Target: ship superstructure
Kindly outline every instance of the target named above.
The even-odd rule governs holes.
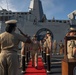
[[[53,16],[53,19],[49,20],[47,18],[43,11],[42,5],[40,0],[31,0],[29,8],[29,11],[27,12],[19,12],[7,11],[6,9],[0,10],[0,22],[1,30],[0,31],[1,33],[4,32],[5,26],[5,21],[9,20],[10,19],[17,19],[18,23],[18,28],[20,28],[23,32],[29,34],[27,35],[33,36],[35,33],[38,37],[38,40],[42,39],[44,35],[45,35],[47,31],[49,31],[53,39],[57,40],[59,43],[60,40],[64,40],[64,37],[68,31],[68,30],[70,27],[70,20],[56,20]]]

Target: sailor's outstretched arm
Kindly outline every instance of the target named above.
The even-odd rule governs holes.
[[[24,34],[18,27],[18,29],[23,36],[28,37],[26,34]]]
[[[26,43],[32,43],[32,42],[29,36],[25,35],[18,27],[18,29],[23,36],[27,38]]]

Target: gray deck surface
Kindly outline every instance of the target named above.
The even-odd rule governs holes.
[[[47,74],[48,75],[61,75],[61,62],[63,58],[63,55],[52,55],[51,62],[50,63],[51,65],[50,70],[51,68],[51,73]],[[22,74],[21,73],[21,68],[19,68],[19,75],[24,75]],[[20,60],[20,55],[19,56],[19,60]],[[20,52],[18,53],[20,54]],[[19,61],[19,62],[20,62],[21,61]]]

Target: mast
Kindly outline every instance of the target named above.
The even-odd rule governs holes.
[[[29,13],[30,11],[32,16],[33,14],[37,20],[38,21],[42,20],[42,18],[44,15],[43,11],[42,4],[40,0],[31,0],[29,8]]]

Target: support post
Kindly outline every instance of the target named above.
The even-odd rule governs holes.
[[[42,59],[43,57],[43,49],[42,51]]]
[[[30,61],[30,49],[28,52],[28,58]]]
[[[48,47],[46,51],[46,55],[47,65],[47,73],[50,73],[50,69],[51,65],[50,60],[50,51]]]
[[[24,75],[25,71],[25,55],[22,55],[22,72]]]
[[[29,53],[27,48],[26,57],[26,64],[28,64],[29,58],[28,57]]]
[[[46,47],[44,51],[43,50],[43,54],[44,66],[46,63]]]

